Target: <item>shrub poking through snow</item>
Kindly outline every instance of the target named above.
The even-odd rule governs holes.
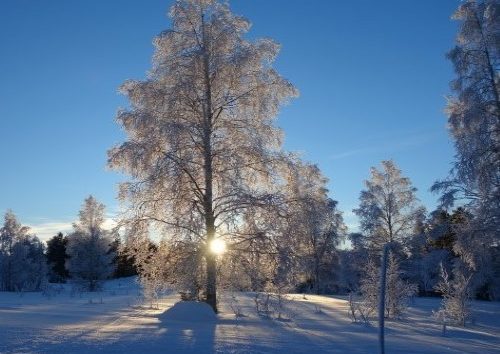
[[[374,311],[374,309],[370,307],[364,306],[363,302],[356,301],[353,292],[349,294],[348,302],[349,308],[348,313],[348,317],[355,323],[361,322],[366,324],[370,324],[369,320]]]
[[[441,307],[439,311],[435,313],[435,316],[443,322],[448,322],[462,326],[470,319],[471,313],[470,298],[471,300],[471,282],[472,274],[466,275],[455,266],[452,279],[445,268],[441,263],[440,267],[441,279],[434,289],[442,293],[443,298]]]
[[[399,264],[394,253],[390,251],[387,264],[385,310],[385,318],[400,318],[406,310],[408,305],[409,299],[415,295],[417,291],[417,286],[409,283],[401,278],[401,272],[399,268]],[[358,308],[358,312],[367,318],[376,312],[379,302],[380,272],[379,268],[372,262],[368,262],[367,269],[365,276],[361,282],[362,302]]]

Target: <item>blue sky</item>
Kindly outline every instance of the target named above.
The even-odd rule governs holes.
[[[282,51],[276,63],[277,70],[298,87],[302,95],[282,110],[278,122],[285,132],[287,149],[301,152],[307,160],[317,163],[330,180],[331,196],[339,201],[347,223],[354,228],[357,222],[350,211],[357,205],[359,193],[371,167],[383,160],[393,158],[418,189],[418,197],[430,210],[435,206],[437,197],[428,191],[433,181],[447,175],[454,152],[446,128],[446,118],[443,112],[453,71],[444,54],[453,46],[457,25],[449,19],[459,0],[389,0],[385,1],[289,0],[232,0],[231,5],[234,12],[250,19],[253,25],[248,38],[271,37],[282,44]],[[117,88],[126,78],[142,79],[149,68],[152,54],[152,38],[170,25],[166,15],[171,0],[56,0],[46,1],[24,0],[1,0],[0,9],[0,214],[11,208],[24,224],[32,225],[41,236],[46,237],[60,229],[65,231],[76,216],[84,198],[91,193],[107,205],[110,215],[117,210],[116,185],[124,177],[106,170],[106,151],[124,138],[114,121],[115,111],[128,103],[117,92]]]

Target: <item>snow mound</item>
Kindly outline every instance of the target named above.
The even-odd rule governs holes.
[[[200,323],[203,322],[212,322],[217,320],[217,317],[212,308],[207,304],[202,302],[190,301],[181,301],[176,303],[170,308],[161,314],[159,317],[161,321],[180,321]]]

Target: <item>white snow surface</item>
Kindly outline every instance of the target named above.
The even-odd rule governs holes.
[[[279,353],[377,353],[377,322],[370,325],[352,323],[347,314],[348,310],[345,298],[332,296],[290,295],[292,300],[287,303],[286,317],[281,319],[261,317],[256,312],[252,293],[223,293],[220,298],[220,313],[215,316],[205,304],[189,302],[179,302],[179,296],[174,292],[167,293],[159,302],[159,309],[153,309],[141,304],[138,285],[131,278],[108,281],[103,291],[96,293],[72,293],[68,284],[61,292],[50,297],[37,293],[21,294],[0,292],[0,353],[45,353],[49,354],[92,353]],[[473,302],[475,323],[465,328],[449,327],[446,336],[442,336],[440,324],[430,316],[439,306],[439,298],[416,298],[407,317],[399,321],[386,321],[386,353],[416,353],[435,354],[458,353],[500,353],[500,303]],[[236,317],[234,313],[237,307],[241,315]]]

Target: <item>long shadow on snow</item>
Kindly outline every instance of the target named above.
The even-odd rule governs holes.
[[[167,352],[198,353],[211,353],[215,352],[215,332],[218,321],[217,317],[207,303],[182,301],[175,304],[163,313],[158,316],[160,322],[159,327],[159,332],[161,337],[161,341],[166,346]]]

